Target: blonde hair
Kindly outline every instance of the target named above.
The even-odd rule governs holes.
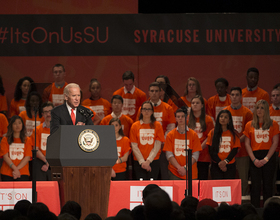
[[[263,121],[262,130],[266,130],[270,128],[272,126],[273,122],[273,121],[270,117],[269,108],[269,104],[264,100],[259,100],[255,105],[254,111],[253,114],[252,127],[256,128],[254,129],[259,129],[259,119],[257,115],[257,107],[260,107],[258,106],[263,105],[264,109],[264,116]]]

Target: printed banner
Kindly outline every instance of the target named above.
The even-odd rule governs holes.
[[[147,55],[279,55],[280,27],[280,13],[244,14],[134,14],[128,15],[108,14],[92,15],[0,15],[0,56],[122,56]]]

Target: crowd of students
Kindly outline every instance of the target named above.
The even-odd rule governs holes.
[[[184,95],[179,99],[167,93],[166,89],[170,82],[167,76],[160,75],[149,86],[148,100],[145,93],[134,85],[134,74],[130,71],[126,71],[122,77],[124,86],[113,93],[111,103],[101,97],[101,85],[97,79],[91,79],[89,87],[90,97],[80,103],[93,111],[93,122],[97,125],[113,125],[115,129],[118,157],[112,171],[112,180],[141,179],[185,179],[188,172],[185,147],[192,149],[192,177],[199,180],[212,179],[233,179],[239,177],[242,181],[242,194],[246,195],[248,191],[248,177],[249,169],[252,183],[250,193],[255,206],[260,207],[261,182],[263,181],[263,190],[264,200],[272,196],[274,192],[274,186],[279,160],[277,156],[279,149],[280,100],[280,84],[275,85],[271,94],[271,103],[268,93],[258,87],[259,71],[255,68],[249,68],[247,72],[247,87],[242,90],[240,87],[232,87],[229,94],[227,92],[229,84],[226,79],[220,78],[215,81],[217,94],[206,100],[202,95],[199,81],[193,77],[188,78]],[[53,108],[63,103],[65,85],[65,69],[63,65],[57,63],[53,68],[54,82],[44,90],[43,99],[36,90],[34,82],[30,77],[24,77],[18,81],[13,99],[10,106],[10,114],[8,114],[5,104],[1,104],[1,112],[10,118],[9,127],[4,115],[0,134],[4,135],[1,145],[0,154],[4,160],[1,170],[1,180],[26,180],[29,175],[28,166],[31,155],[31,149],[35,144],[34,128],[37,129],[36,143],[39,166],[38,173],[43,178],[37,180],[49,180],[49,173],[50,167],[46,158],[46,145],[47,137],[50,133],[50,113]],[[5,100],[4,95],[5,90],[0,87],[1,101]],[[131,175],[127,165],[131,166],[133,170]],[[187,130],[187,141],[185,141],[185,134]]]

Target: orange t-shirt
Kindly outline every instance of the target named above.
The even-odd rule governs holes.
[[[4,96],[0,94],[0,111],[8,111],[7,100],[5,94]]]
[[[141,90],[134,86],[135,90],[133,93],[125,93],[124,88],[124,86],[113,93],[113,97],[114,95],[118,95],[122,96],[123,100],[123,106],[122,113],[125,115],[129,116],[134,122],[136,119],[136,117],[138,110],[141,106],[143,102],[147,100],[146,94]]]
[[[258,87],[257,88],[257,89],[253,91],[249,91],[247,87],[243,89],[242,90],[242,103],[245,107],[249,108],[253,113],[256,102],[262,99],[270,103],[270,101],[269,94],[264,90]]]
[[[7,119],[5,115],[1,113],[0,114],[0,137],[4,137],[2,136],[7,133],[7,129],[8,125],[9,124]]]
[[[256,129],[251,125],[252,121],[248,122],[245,127],[244,133],[251,141],[251,145],[252,151],[265,150],[269,150],[272,144],[272,140],[275,135],[279,134],[279,126],[277,122],[273,120],[273,123],[271,127],[267,130],[262,130],[261,127],[261,123],[260,125],[260,129]]]
[[[111,114],[112,110],[111,104],[105,99],[101,98],[97,100],[87,99],[82,102],[82,105],[85,106],[89,107],[91,109],[96,112],[96,113],[99,117],[101,120],[106,116],[110,114]]]
[[[175,128],[167,134],[166,140],[163,149],[163,151],[168,151],[173,153],[176,160],[180,165],[180,166],[184,166],[186,165],[186,161],[185,140],[185,134],[180,134],[177,129],[178,128]],[[187,132],[187,144],[188,148],[192,149],[192,152],[196,152],[202,150],[200,141],[196,132],[191,129]],[[168,169],[176,176],[182,179],[186,179],[186,175],[181,177],[177,171],[177,168],[174,166],[169,162]],[[192,166],[192,179],[197,179],[197,162],[195,162]]]
[[[143,121],[137,121],[131,126],[130,135],[131,144],[132,143],[137,143],[141,153],[143,153],[142,154],[145,161],[149,156],[150,152],[154,147],[155,140],[162,142],[166,141],[165,140],[164,135],[162,127],[160,123],[156,121],[154,124],[154,128],[150,128],[150,124],[145,124],[141,122]],[[160,149],[154,160],[158,160],[161,152],[161,150]],[[137,158],[133,155],[134,160],[137,161]]]
[[[53,83],[46,88],[45,89],[43,93],[43,98],[44,102],[49,101],[51,102],[56,106],[60,105],[64,103],[64,89],[65,87],[68,83],[65,82],[63,87],[59,88],[58,89],[55,85],[55,83]]]
[[[269,109],[270,113],[270,118],[274,120],[278,123],[279,127],[279,131],[280,129],[280,110],[275,110],[271,105]],[[278,152],[280,149],[280,137],[279,140],[278,146],[276,150]]]
[[[234,143],[234,138],[232,134],[228,129],[227,131],[223,132],[222,135],[222,140],[219,147],[218,157],[222,160],[225,160],[228,156],[233,148],[240,148],[240,140],[238,136],[235,136],[235,141]],[[213,130],[209,132],[207,141],[206,145],[211,146],[214,133],[214,128]],[[235,158],[234,158],[228,163],[231,164],[235,162]]]
[[[26,110],[25,105],[26,100],[24,99],[20,99],[19,101],[15,101],[13,98],[10,105],[10,117],[11,117],[15,115],[19,115],[21,112]]]
[[[247,123],[253,119],[253,113],[246,107],[242,105],[241,108],[236,110],[234,109],[230,106],[226,107],[225,109],[230,111],[232,115],[233,124],[236,131],[238,132],[240,138],[243,134],[243,132]],[[236,155],[235,157],[243,157],[248,156],[248,154],[245,147],[245,142],[241,142],[241,147],[239,151]]]
[[[129,138],[125,137],[121,137],[121,139],[116,140],[117,144],[118,159],[119,158],[123,157],[128,151],[130,153],[131,151],[130,142]],[[112,167],[115,172],[118,173],[125,172],[126,170],[127,165],[126,162],[123,162],[119,164],[116,164]]]
[[[159,105],[155,106],[154,107],[154,115],[156,119],[162,126],[164,133],[166,132],[168,124],[174,123],[175,125],[176,121],[172,107],[166,103],[162,101],[161,102]],[[139,118],[141,111],[141,106],[138,111],[137,117],[139,120]]]
[[[37,146],[43,154],[45,157],[46,155],[47,139],[50,134],[50,128],[44,127],[43,128],[44,123],[41,123],[40,125],[36,127],[36,148]],[[35,130],[34,128],[32,135],[30,137],[32,141],[32,146],[34,146],[35,144]]]
[[[32,118],[29,118],[27,115],[26,111],[24,111],[19,114],[19,115],[23,120],[23,122],[26,128],[26,134],[28,137],[31,136],[32,133],[34,128],[35,128],[35,118],[32,114]],[[44,117],[39,118],[39,116],[37,113],[36,123],[36,127],[40,125],[40,124],[44,122]]]
[[[32,157],[32,148],[31,139],[27,137],[25,141],[25,143],[22,143],[20,138],[14,138],[14,142],[10,145],[9,145],[6,137],[3,137],[2,141],[1,142],[0,155],[3,156],[8,153],[9,158],[11,159],[15,166],[18,166],[24,157],[28,156]],[[13,170],[8,166],[11,164],[8,164],[4,161],[1,168],[1,174],[13,177],[12,172]],[[29,170],[29,163],[27,163],[24,167],[19,170],[21,175],[30,175]]]
[[[122,125],[122,129],[124,133],[125,136],[129,137],[131,127],[133,123],[133,120],[129,117],[125,115],[121,114],[121,117],[119,117],[120,120]],[[101,120],[100,125],[109,125],[110,120],[113,118],[113,113],[109,115],[108,115]]]
[[[220,101],[218,93],[217,95],[213,96],[208,99],[207,108],[207,114],[213,118],[216,121],[218,115],[220,111],[224,109],[226,107],[231,104],[230,95],[228,94],[227,93],[225,101]]]
[[[213,120],[210,116],[206,115],[205,120],[206,126],[206,130],[203,132],[201,132],[200,118],[196,118],[196,127],[194,130],[197,134],[199,138],[201,145],[207,137],[208,133],[214,128],[214,124]],[[206,147],[200,152],[198,160],[200,162],[211,162],[211,156],[210,158],[208,147]]]
[[[174,114],[176,112],[178,108],[174,102],[169,98],[167,104],[168,104],[172,107]]]

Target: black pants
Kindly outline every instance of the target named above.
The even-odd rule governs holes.
[[[211,165],[210,171],[212,179],[214,180],[225,179],[235,179],[236,173],[236,165],[235,163],[231,164],[226,164],[227,170],[228,171],[224,172],[219,168],[218,163],[212,162]]]
[[[152,172],[148,172],[144,169],[142,169],[138,162],[138,161],[133,160],[134,167],[134,171],[136,179],[137,180],[141,179],[142,178],[144,180],[150,180],[152,177],[154,181],[158,179],[160,163],[159,160],[154,160],[150,165],[152,170],[150,171]]]
[[[27,175],[21,175],[21,177],[16,179],[15,179],[12,177],[6,175],[2,175],[1,173],[1,180],[4,181],[29,181],[29,176]]]
[[[209,168],[210,162],[197,162],[198,176],[198,180],[208,180],[209,170]]]
[[[127,180],[126,176],[127,176],[126,170],[125,172],[117,173],[116,172],[116,177],[110,179],[114,181]]]
[[[273,194],[274,180],[273,180],[276,164],[276,158],[275,153],[266,164],[262,167],[258,168],[254,165],[252,161],[250,159],[250,163],[251,185],[251,204],[253,204],[256,208],[260,207],[261,183],[263,183],[263,202],[265,202],[270,196],[271,198]],[[267,154],[269,150],[258,150],[260,151],[255,151],[253,152],[255,157],[260,160],[264,158]]]

